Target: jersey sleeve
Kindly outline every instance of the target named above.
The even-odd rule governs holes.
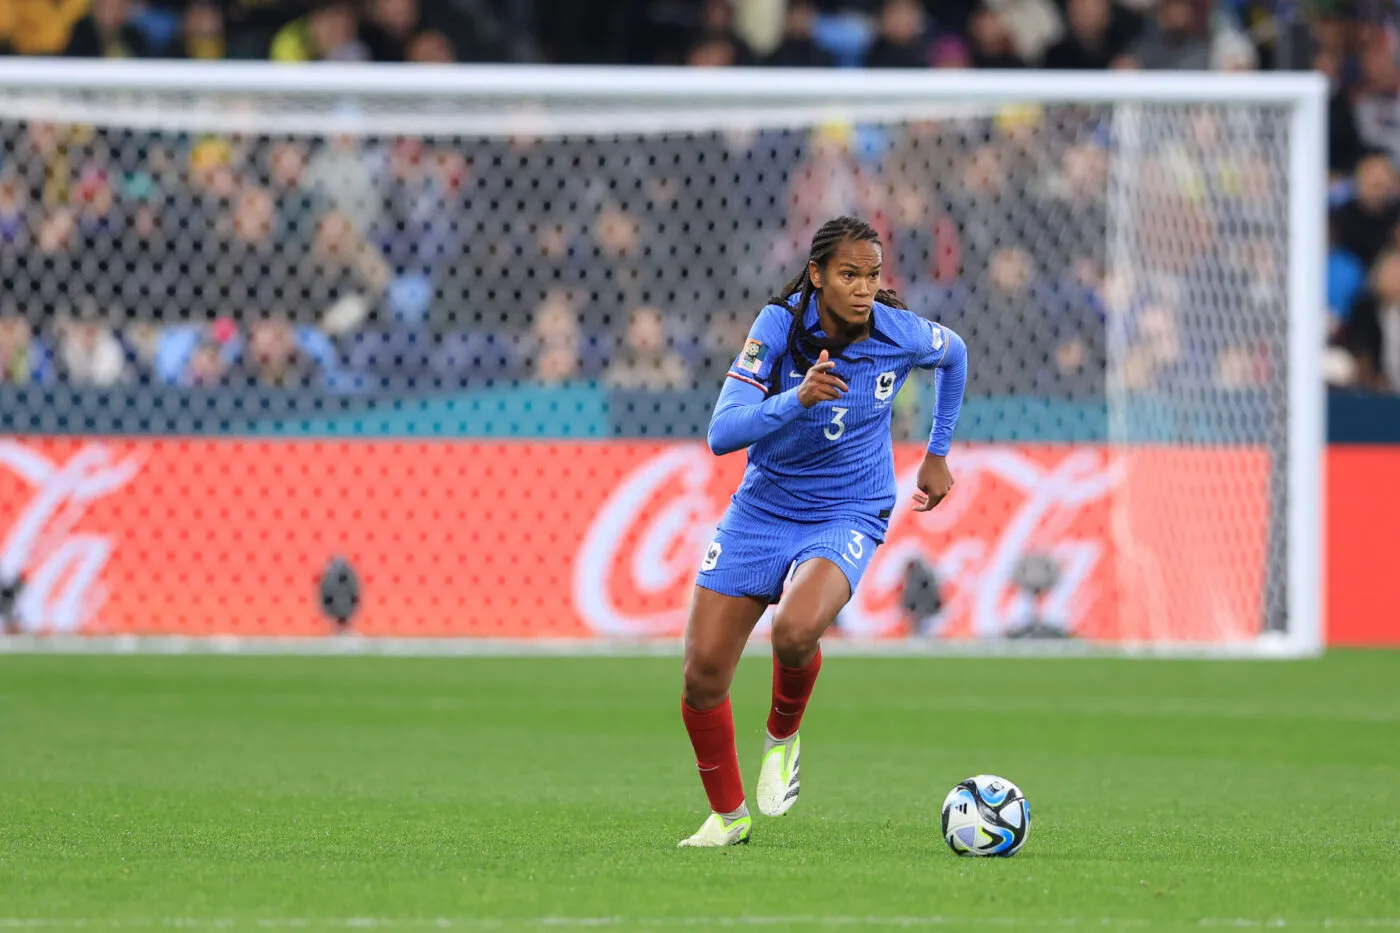
[[[959,417],[965,389],[967,370],[967,347],[958,334],[945,328],[944,332],[947,348],[937,367],[935,375],[936,401],[935,416],[927,451],[940,457],[948,454]]]
[[[771,371],[786,350],[791,316],[785,309],[770,305],[764,308],[759,314],[751,328],[745,343],[729,369],[727,376],[753,386],[767,393],[769,390]]]
[[[919,317],[915,326],[916,342],[914,367],[924,369],[932,369],[938,367],[944,360],[951,344],[950,336],[952,332],[940,324]]]

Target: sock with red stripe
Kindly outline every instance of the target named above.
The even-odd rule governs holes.
[[[744,807],[745,797],[735,743],[735,732],[730,699],[726,696],[722,703],[710,710],[697,710],[682,701],[682,716],[696,756],[697,766],[712,810],[721,814],[732,814]]]
[[[767,728],[770,737],[779,741],[789,738],[798,731],[806,707],[821,668],[822,656],[819,648],[817,653],[804,668],[791,668],[783,666],[775,655],[773,661],[772,703]]]

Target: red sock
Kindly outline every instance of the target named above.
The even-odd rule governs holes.
[[[798,731],[802,717],[821,668],[822,656],[819,648],[812,660],[804,668],[789,668],[781,665],[775,654],[773,662],[772,704],[767,726],[769,734],[776,739],[786,739]]]
[[[735,743],[735,731],[730,700],[727,696],[722,703],[711,709],[702,711],[694,709],[682,701],[682,716],[696,756],[698,770],[712,809],[719,813],[730,813],[743,806],[745,798]]]

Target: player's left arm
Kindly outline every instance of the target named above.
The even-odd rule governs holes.
[[[925,321],[926,344],[921,349],[915,364],[923,368],[935,367],[936,410],[926,454],[918,474],[914,511],[928,511],[940,503],[951,490],[954,481],[946,460],[959,418],[966,384],[967,349],[963,340],[953,331],[936,323]]]

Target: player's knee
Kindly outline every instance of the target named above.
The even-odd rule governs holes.
[[[789,667],[803,667],[816,655],[821,635],[827,626],[825,621],[809,613],[780,610],[774,621],[771,638],[773,650],[780,663]]]
[[[714,659],[699,654],[688,652],[683,665],[683,698],[685,703],[693,709],[699,710],[710,709],[722,702],[729,688],[732,672],[726,670],[725,666]]]

